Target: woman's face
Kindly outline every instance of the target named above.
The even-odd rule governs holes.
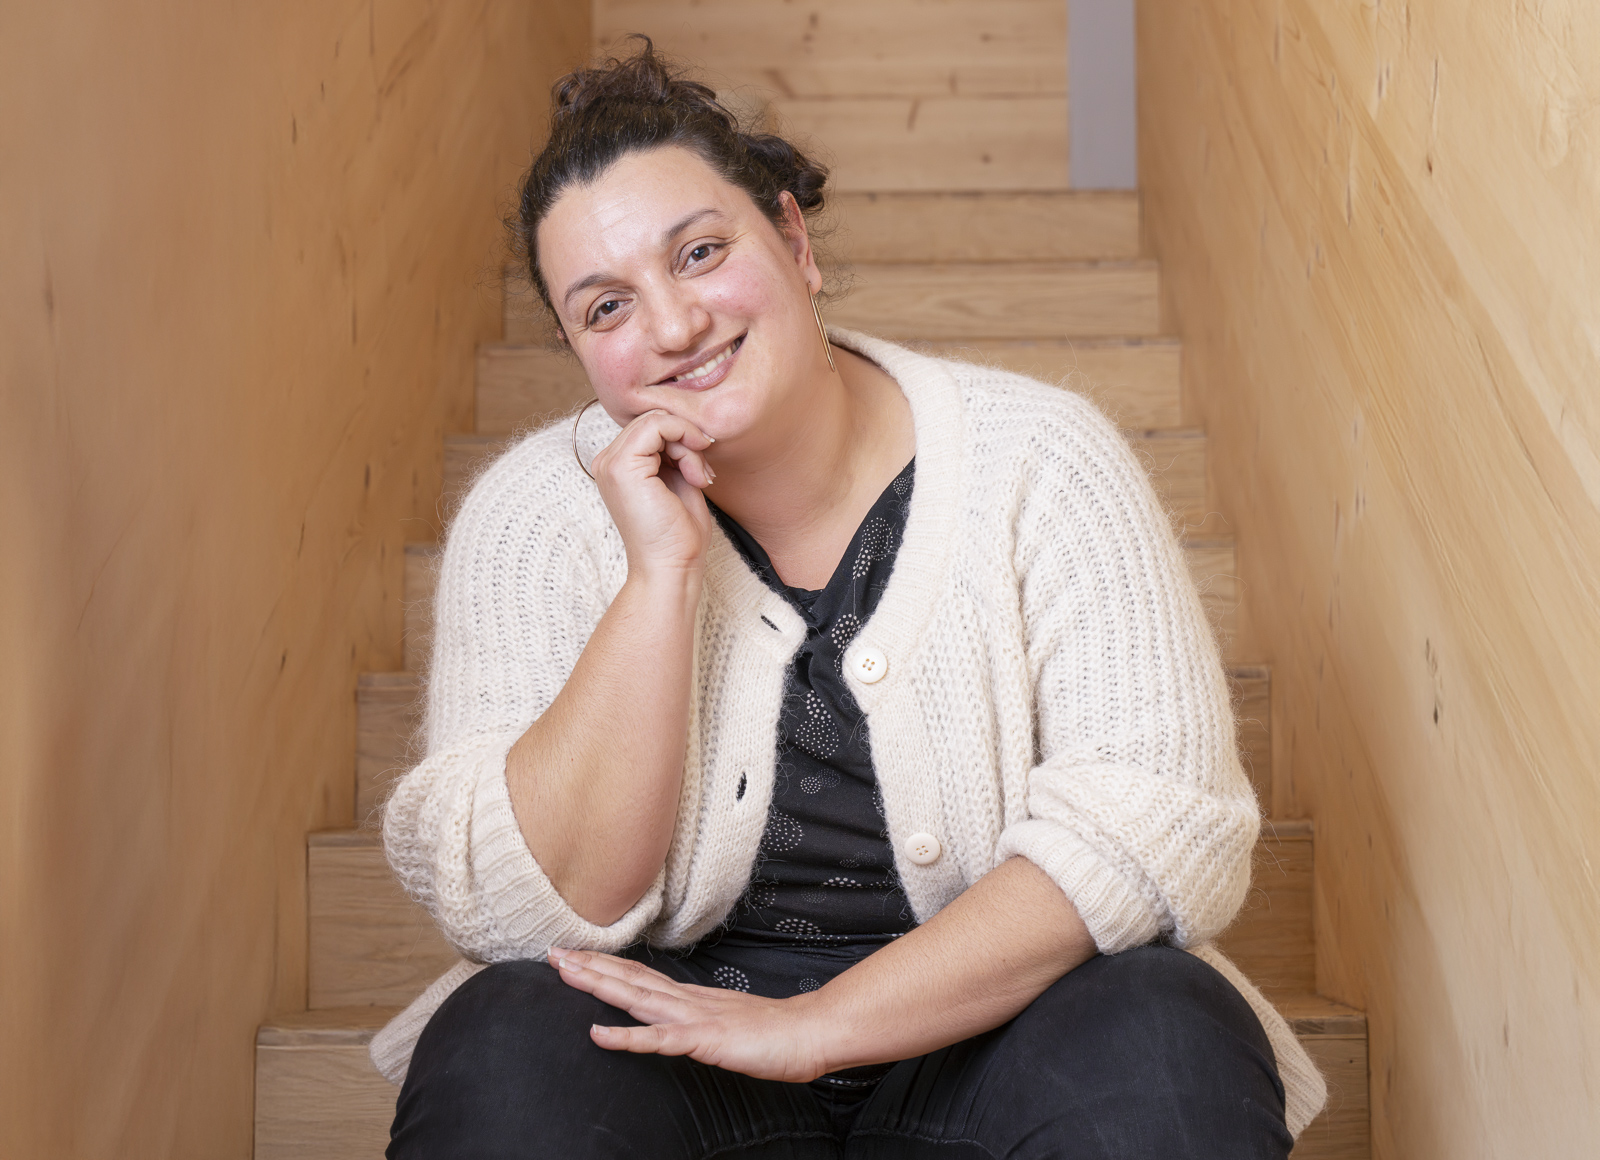
[[[786,196],[793,228],[779,231],[743,190],[725,180],[692,151],[674,146],[626,154],[591,184],[568,187],[538,228],[538,256],[557,316],[605,410],[622,426],[646,411],[661,408],[688,420],[719,441],[737,439],[804,401],[807,386],[829,371],[808,298],[821,281],[798,210]]]

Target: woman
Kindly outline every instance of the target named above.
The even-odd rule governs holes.
[[[1118,433],[1081,398],[1017,376],[922,356],[868,336],[825,330],[813,301],[822,284],[804,219],[822,206],[825,171],[777,137],[742,134],[706,88],[676,78],[647,46],[634,59],[572,74],[557,87],[551,137],[525,180],[519,224],[535,286],[594,387],[601,409],[529,435],[482,475],[451,528],[440,579],[424,761],[399,784],[384,818],[389,861],[467,960],[374,1041],[374,1060],[404,1078],[389,1156],[888,1157],[1281,1157],[1321,1103],[1320,1080],[1283,1022],[1206,942],[1230,921],[1246,889],[1258,810],[1238,763],[1226,687],[1215,648],[1163,512]]]

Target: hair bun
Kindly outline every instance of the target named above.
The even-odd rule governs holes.
[[[656,52],[650,37],[632,35],[641,46],[635,55],[576,70],[552,86],[550,137],[524,178],[517,218],[511,223],[517,247],[547,308],[551,303],[537,258],[537,230],[557,198],[571,183],[591,181],[626,153],[672,145],[690,149],[728,181],[742,188],[774,224],[786,224],[782,193],[791,193],[803,214],[822,209],[828,171],[787,140],[773,134],[741,132],[737,117],[719,101],[713,88],[685,76],[683,69]]]

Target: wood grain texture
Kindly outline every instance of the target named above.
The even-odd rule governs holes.
[[[258,1046],[255,1051],[256,1078],[254,1160],[379,1160],[387,1146],[398,1091],[373,1068],[365,1045],[321,1044],[302,1046]]]
[[[1312,930],[1313,839],[1309,823],[1288,821],[1265,824],[1254,855],[1251,890],[1239,915],[1217,943],[1232,960],[1267,994],[1311,992],[1315,984],[1315,960]]]
[[[830,186],[837,192],[931,190],[1060,190],[1068,188],[1066,104],[1060,97],[1021,96],[973,98],[934,97],[902,99],[843,98],[822,100],[777,99],[768,103],[775,129],[830,167]]]
[[[1149,336],[1159,333],[1158,272],[1154,262],[1128,261],[1096,263],[1000,263],[856,264],[850,293],[824,310],[824,321],[892,339],[1054,338],[1082,336]]]
[[[1233,0],[1198,6],[1161,0],[1139,6],[1141,158],[1148,239],[1161,260],[1174,327],[1184,338],[1187,418],[1209,430],[1214,501],[1238,532],[1249,613],[1242,649],[1273,665],[1278,808],[1317,817],[1316,908],[1319,985],[1369,1012],[1375,1157],[1420,1160],[1584,1154],[1600,1132],[1600,1108],[1587,1077],[1600,1073],[1600,884],[1593,839],[1600,827],[1600,391],[1595,304],[1600,302],[1600,152],[1589,111],[1600,105],[1600,7],[1564,0],[1538,6]]]
[[[583,368],[572,354],[542,346],[490,343],[479,347],[477,358],[475,431],[480,434],[508,434],[533,427],[587,402],[593,395]]]
[[[85,1],[0,7],[0,481],[10,543],[0,570],[0,817],[0,1132],[6,1157],[245,1157],[252,1146],[252,1032],[264,1015],[306,999],[305,830],[352,819],[356,673],[398,665],[402,537],[435,532],[440,435],[470,423],[472,349],[497,333],[496,293],[481,283],[502,244],[498,208],[542,123],[550,81],[587,48],[587,5],[550,2],[381,0],[360,4],[154,5]]]
[[[376,825],[377,810],[393,781],[413,763],[416,754],[415,735],[420,722],[419,682],[413,671],[360,674],[357,690],[357,720],[355,817],[358,825]]]
[[[946,343],[912,342],[915,348],[937,356],[964,359],[1063,384],[1088,395],[1121,426],[1128,429],[1176,427],[1182,422],[1179,395],[1180,344],[1171,339],[973,340]],[[481,435],[504,435],[526,429],[591,397],[582,366],[566,354],[542,346],[500,343],[479,348],[476,432]]]
[[[311,1008],[369,1005],[405,1006],[459,957],[445,942],[427,913],[405,895],[385,862],[378,833],[368,830],[310,834],[307,841],[309,946],[308,1003]]]
[[[753,3],[749,0],[595,0],[594,41],[600,54],[627,53],[626,35],[639,31],[652,36],[658,48],[695,64],[720,91],[814,98],[1030,95],[1054,97],[1066,107],[1066,7],[1055,0],[814,0],[800,3]]]
[[[1304,1033],[1299,1037],[1328,1084],[1328,1102],[1322,1114],[1307,1127],[1291,1153],[1293,1160],[1369,1160],[1372,1154],[1367,1040],[1363,1020],[1361,1033],[1333,1035]]]
[[[1241,757],[1264,814],[1272,819],[1281,816],[1274,807],[1272,777],[1270,671],[1264,667],[1235,667],[1228,673],[1233,697]]]
[[[404,547],[403,600],[403,635],[404,663],[407,670],[413,673],[422,673],[426,668],[430,657],[432,642],[433,602],[437,576],[438,544],[431,542],[409,542]]]
[[[834,226],[823,242],[823,253],[838,253],[855,262],[940,261],[1056,261],[1137,258],[1140,254],[1139,204],[1136,193],[1063,191],[1030,193],[976,192],[843,193],[830,198],[827,209]]]

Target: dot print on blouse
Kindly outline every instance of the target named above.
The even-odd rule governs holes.
[[[840,616],[831,631],[830,635],[836,647],[841,653],[857,635],[863,623],[856,614],[847,612]]]
[[[751,989],[749,978],[742,970],[726,965],[715,967],[711,975],[717,983],[725,989],[748,993]]]
[[[858,580],[867,575],[873,563],[891,558],[897,548],[895,532],[891,525],[881,518],[875,517],[862,529],[860,547],[852,569],[852,578]]]
[[[803,839],[803,829],[798,821],[786,814],[775,810],[770,815],[761,843],[762,848],[774,853],[784,853],[795,849]]]
[[[795,739],[801,747],[820,761],[825,761],[832,757],[837,750],[839,741],[837,731],[832,717],[815,691],[809,691],[804,702],[804,717],[795,732]]]

